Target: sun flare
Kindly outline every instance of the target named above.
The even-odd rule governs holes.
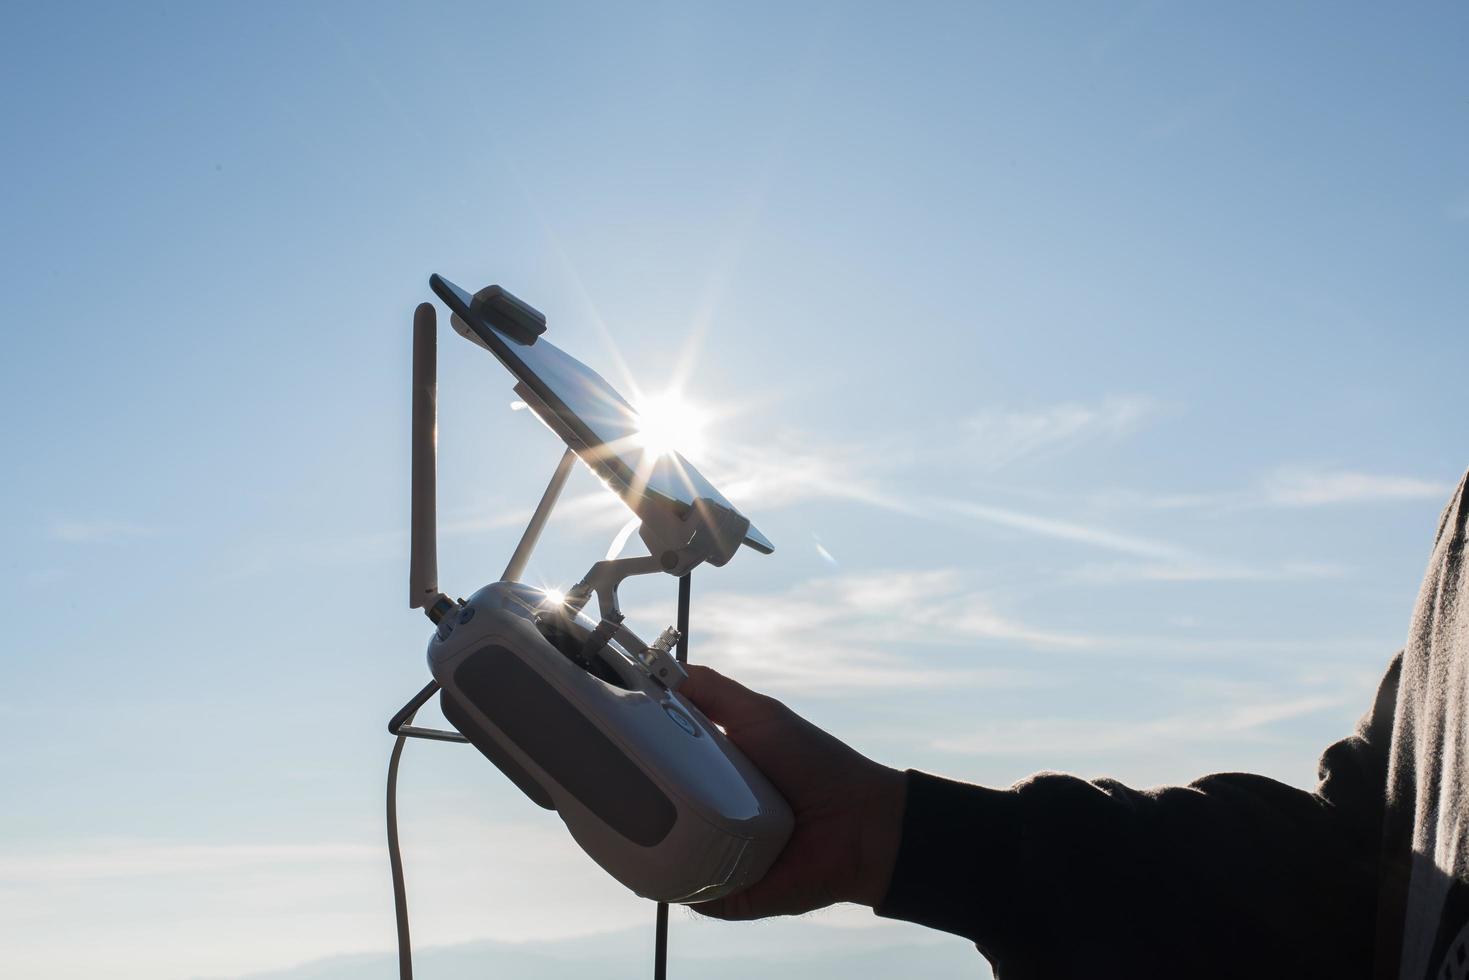
[[[707,419],[706,414],[674,392],[647,397],[640,400],[636,408],[638,429],[636,439],[638,446],[657,458],[677,451],[688,456],[701,455],[704,444],[703,430]]]

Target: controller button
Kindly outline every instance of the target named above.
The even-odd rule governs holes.
[[[677,726],[687,734],[694,737],[699,737],[700,733],[698,727],[688,715],[671,704],[663,704],[664,710]]]

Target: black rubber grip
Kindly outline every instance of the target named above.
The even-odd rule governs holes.
[[[548,682],[506,647],[491,643],[469,655],[453,672],[458,694],[480,711],[547,775],[620,834],[638,845],[650,847],[662,841],[672,828],[678,814],[672,802],[624,752]],[[502,763],[480,745],[481,751],[504,770]],[[476,734],[461,727],[461,731],[479,746]],[[588,683],[602,683],[588,676]]]

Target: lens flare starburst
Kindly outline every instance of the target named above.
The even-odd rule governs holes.
[[[706,414],[674,391],[660,395],[646,396],[638,401],[636,408],[638,430],[635,439],[638,446],[653,457],[662,457],[676,452],[689,456],[701,456],[704,446],[703,430],[707,420]]]

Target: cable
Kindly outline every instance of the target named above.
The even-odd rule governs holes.
[[[686,664],[688,659],[690,598],[691,588],[691,571],[680,577],[679,582],[679,592],[677,618],[677,628],[680,637],[676,650],[676,659],[682,664]]]
[[[679,638],[676,650],[676,658],[680,664],[687,664],[688,651],[689,614],[691,593],[691,571],[680,577],[678,598],[677,627]],[[654,980],[666,980],[667,963],[668,919],[668,904],[660,901],[656,907]]]
[[[664,902],[658,902],[656,908],[654,979],[659,980],[666,980],[668,920],[668,905]]]
[[[413,980],[411,941],[410,937],[405,884],[398,836],[396,794],[399,763],[407,736],[400,734],[396,739],[390,758],[387,777],[386,808],[386,820],[388,844],[395,908],[400,980]],[[407,714],[404,724],[411,724],[416,710]]]

